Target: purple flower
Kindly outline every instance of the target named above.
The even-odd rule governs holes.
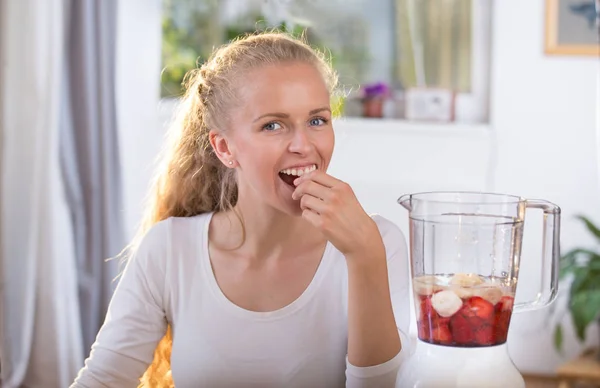
[[[364,90],[364,98],[383,97],[388,96],[389,94],[389,87],[384,83],[378,82],[380,83],[368,84],[370,85],[365,85]]]

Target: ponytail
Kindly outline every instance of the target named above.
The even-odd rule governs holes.
[[[171,217],[190,217],[209,212],[233,210],[243,226],[242,215],[234,211],[237,200],[237,187],[235,170],[226,166],[218,159],[209,141],[209,130],[217,127],[215,117],[225,117],[235,95],[234,81],[245,70],[268,64],[297,61],[313,64],[320,70],[331,92],[337,83],[337,77],[322,55],[300,41],[281,33],[265,33],[249,36],[222,47],[200,68],[189,72],[185,80],[186,90],[175,120],[169,129],[167,145],[161,157],[140,228],[133,241],[126,249],[126,258],[131,256],[148,230],[156,223]],[[164,337],[160,341],[155,351],[153,361],[141,378],[139,388],[174,388],[171,372],[170,362],[172,343],[172,329],[169,325]]]

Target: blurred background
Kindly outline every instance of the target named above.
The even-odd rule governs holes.
[[[600,91],[599,0],[5,0],[0,0],[0,246],[1,268],[0,373],[3,387],[67,387],[81,367],[103,319],[119,267],[116,261],[104,261],[120,252],[136,230],[155,161],[179,97],[184,73],[204,62],[213,48],[249,31],[276,28],[307,37],[311,44],[328,52],[342,82],[333,100],[339,115],[334,124],[337,144],[330,173],[350,183],[367,211],[391,218],[408,235],[407,213],[395,202],[401,194],[433,190],[491,191],[549,200],[562,207],[563,274],[558,301],[550,308],[513,316],[509,336],[510,355],[519,369],[536,385],[553,387],[565,373],[600,374],[600,366],[591,353],[600,346],[600,230],[594,225],[600,225]],[[538,293],[542,245],[542,214],[528,212],[517,299],[530,300]]]

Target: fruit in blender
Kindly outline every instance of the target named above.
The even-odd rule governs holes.
[[[432,306],[441,317],[450,317],[456,313],[462,306],[463,302],[457,294],[450,290],[443,290],[436,293],[432,295],[431,300]]]
[[[436,292],[442,290],[437,284],[438,280],[435,276],[430,276],[426,275],[420,277],[418,282],[414,283],[414,288],[416,293],[420,295],[431,295]]]
[[[433,294],[418,293],[424,287],[418,288],[421,283],[420,276],[414,279],[415,300],[417,304],[418,320],[418,335],[420,340],[431,343],[440,345],[462,347],[476,347],[497,345],[506,342],[507,335],[514,302],[514,287],[475,275],[468,274],[461,276],[451,276],[435,275],[435,284],[431,286],[432,277],[428,275],[426,281]]]

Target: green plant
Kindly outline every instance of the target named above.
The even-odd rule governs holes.
[[[186,73],[206,60],[214,47],[222,43],[223,30],[218,20],[214,15],[218,13],[218,2],[214,0],[208,0],[199,2],[195,0],[163,0],[162,37],[162,48],[161,97],[177,97],[183,93],[182,82]]]
[[[283,20],[279,25],[273,26],[269,25],[264,16],[259,13],[254,13],[256,14],[246,15],[247,20],[249,15],[254,23],[246,23],[242,20],[235,24],[226,26],[225,31],[225,37],[227,41],[231,41],[243,35],[270,30],[278,31],[290,34],[292,36],[299,38],[306,33],[308,27],[298,24],[290,28]]]
[[[569,289],[568,306],[568,310],[571,314],[572,319],[577,337],[581,342],[585,341],[585,334],[587,327],[591,324],[600,320],[600,247],[595,250],[583,248],[575,248],[564,255],[561,259],[560,278],[563,279],[568,276],[572,276],[572,282]],[[583,216],[576,217],[583,222],[591,234],[597,238],[600,246],[600,229],[587,218]],[[557,324],[554,334],[554,339],[555,347],[560,351],[562,350],[563,340],[563,329],[561,325]]]
[[[217,18],[218,10],[218,5],[216,1],[205,1],[198,3],[188,0],[163,0],[165,11],[163,16],[162,27],[163,40],[162,55],[163,70],[161,76],[161,96],[166,97],[178,96],[183,93],[182,82],[186,73],[190,70],[199,66],[207,60],[213,48],[247,34],[269,30],[285,32],[296,37],[306,34],[308,42],[320,48],[324,48],[311,38],[307,26],[297,24],[292,27],[288,26],[285,21],[275,25],[269,25],[265,18],[260,12],[250,11],[231,24],[222,25]]]
[[[368,67],[369,59],[365,27],[360,19],[349,19],[335,28],[336,34],[301,19],[295,18],[293,26],[284,21],[277,23],[269,23],[259,9],[252,9],[242,14],[236,19],[224,23],[214,16],[219,13],[218,0],[162,0],[164,9],[162,27],[163,39],[162,54],[161,97],[177,97],[183,93],[182,82],[186,73],[206,61],[213,48],[247,34],[269,30],[285,32],[295,37],[302,37],[312,46],[325,53],[333,66],[340,74],[342,82],[351,80],[359,85]],[[332,108],[334,115],[339,118],[343,113],[347,94],[341,86],[332,97]],[[335,48],[330,47],[333,39]]]

